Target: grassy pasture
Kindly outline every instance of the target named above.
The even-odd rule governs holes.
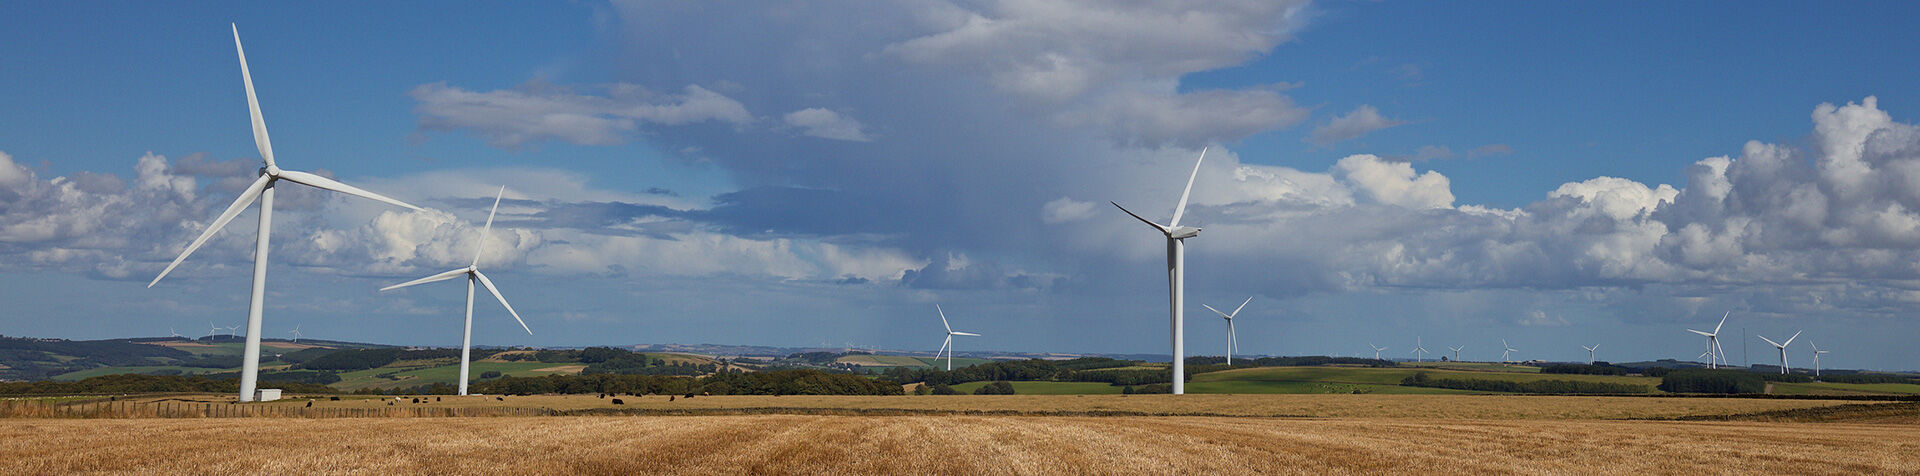
[[[1094,394],[1120,394],[1124,388],[1100,382],[1063,382],[1041,381],[1011,381],[1010,384],[1014,387],[1016,395],[1071,395]],[[962,383],[951,387],[957,391],[969,394],[979,388],[991,383],[990,381]]]
[[[1895,383],[1851,384],[1819,382],[1797,383],[1771,382],[1771,393],[1793,395],[1877,395],[1900,394],[1920,394],[1920,385]]]
[[[134,473],[145,474],[277,473],[426,474],[631,474],[664,471],[691,474],[1416,474],[1438,469],[1461,474],[1718,474],[1737,460],[1740,472],[1800,474],[1912,474],[1920,471],[1920,459],[1910,457],[1920,446],[1910,425],[1705,422],[1482,420],[1353,418],[1309,419],[1190,417],[1111,417],[742,415],[736,416],[632,417],[278,419],[269,424],[253,419],[14,420],[0,426],[0,455],[14,474]]]
[[[1402,380],[1419,372],[1426,372],[1435,378],[1515,381],[1562,380],[1646,385],[1649,389],[1660,384],[1660,379],[1647,377],[1545,374],[1536,373],[1474,371],[1395,367],[1382,368],[1317,366],[1313,367],[1258,367],[1211,372],[1195,375],[1187,386],[1191,393],[1353,393],[1358,390],[1367,393],[1475,393],[1467,391],[1399,386]]]

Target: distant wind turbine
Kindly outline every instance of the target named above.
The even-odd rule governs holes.
[[[1813,348],[1813,361],[1815,368],[1815,376],[1817,379],[1820,375],[1820,355],[1830,353],[1830,351],[1820,350],[1817,346],[1810,342],[1810,346]]]
[[[1512,348],[1504,339],[1502,340],[1503,346],[1503,355],[1502,359],[1503,363],[1513,362],[1512,361],[1509,355],[1513,352],[1515,352],[1519,349]]]
[[[1459,359],[1458,353],[1462,350],[1464,346],[1460,346],[1458,347],[1448,347],[1453,353],[1453,360],[1457,362]]]
[[[170,337],[178,337],[185,338],[187,337],[178,333],[174,328],[170,327],[169,332],[170,330]]]
[[[1184,394],[1184,319],[1183,315],[1184,287],[1183,263],[1184,259],[1184,240],[1198,235],[1202,228],[1181,226],[1180,221],[1189,197],[1193,183],[1206,152],[1204,147],[1168,225],[1161,225],[1146,219],[1112,202],[1117,208],[1161,232],[1166,238],[1168,256],[1167,261],[1170,296],[1170,317],[1172,356],[1172,394]]]
[[[1590,347],[1586,346],[1581,347],[1590,353],[1588,365],[1592,365],[1595,361],[1594,355],[1597,348],[1600,344],[1596,344]]]
[[[490,213],[476,248],[476,254],[469,266],[448,271],[411,281],[382,288],[381,292],[415,285],[442,281],[462,277],[467,277],[467,292],[465,318],[463,329],[461,363],[457,390],[459,395],[467,395],[470,363],[471,332],[473,309],[473,300],[476,282],[485,287],[508,311],[530,336],[532,332],[487,276],[477,268],[477,264],[484,251],[484,245],[499,203],[504,194],[504,185],[496,194],[496,200]]]
[[[1790,371],[1786,354],[1785,349],[1801,332],[1797,331],[1793,336],[1788,339],[1783,343],[1777,343],[1763,336],[1755,334],[1761,339],[1776,347],[1779,352],[1781,363],[1781,374],[1788,374]]]
[[[223,329],[226,329],[230,339],[233,339],[237,337],[236,333],[240,326],[236,325],[237,326],[228,326]]]
[[[213,341],[222,328],[210,322],[210,330],[208,336],[207,336],[209,341]]]
[[[946,338],[941,348],[941,352],[945,352],[947,359],[946,370],[951,371],[952,367],[953,350],[952,341],[954,336],[980,336],[980,334],[954,331],[944,316],[944,310],[936,303],[936,309],[946,330]],[[939,358],[940,353],[936,352],[936,359]]]
[[[254,90],[236,25],[233,32],[247,96],[255,141],[265,166],[259,170],[260,176],[155,278],[148,287],[155,285],[212,236],[258,198],[260,204],[247,328],[248,334],[244,349],[238,402],[254,401],[257,384],[265,293],[265,284],[275,185],[282,180],[383,202],[415,210],[420,208],[403,202],[367,191],[316,174],[277,168],[269,137]]]
[[[301,333],[299,329],[300,326],[296,325],[296,327],[288,332],[293,335],[293,343],[297,343],[301,336]]]
[[[1691,332],[1703,336],[1707,338],[1707,351],[1701,355],[1708,358],[1709,369],[1716,368],[1725,364],[1724,352],[1721,349],[1720,344],[1717,339],[1718,335],[1728,316],[1730,316],[1730,311],[1728,311],[1720,322],[1711,333],[1692,329],[1685,329]]]
[[[1380,353],[1381,352],[1388,349],[1387,347],[1381,347],[1372,345],[1374,344],[1369,344],[1369,347],[1373,348],[1374,352],[1374,360],[1381,360]]]
[[[1229,329],[1229,335],[1227,352],[1226,357],[1227,366],[1231,366],[1232,354],[1237,347],[1237,341],[1235,336],[1233,320],[1236,315],[1249,303],[1252,298],[1251,295],[1242,305],[1237,308],[1231,313],[1224,313],[1205,304],[1202,306],[1220,315],[1225,319]]]
[[[1423,346],[1420,339],[1417,335],[1416,348],[1410,352],[1416,355],[1416,362],[1423,362],[1423,355],[1428,352]]]

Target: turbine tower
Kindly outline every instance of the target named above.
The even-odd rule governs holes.
[[[1788,374],[1790,371],[1786,355],[1785,348],[1802,332],[1798,331],[1783,343],[1777,343],[1763,336],[1755,334],[1761,339],[1776,347],[1779,352],[1781,363],[1781,374]]]
[[[1226,358],[1226,365],[1231,367],[1231,361],[1233,352],[1237,347],[1237,341],[1235,335],[1233,321],[1234,317],[1249,303],[1252,298],[1251,295],[1241,306],[1237,308],[1231,313],[1224,313],[1203,303],[1203,307],[1222,316],[1225,320],[1229,328],[1229,334]]]
[[[469,266],[448,271],[416,280],[381,288],[381,292],[416,285],[452,279],[464,276],[467,280],[466,308],[463,329],[461,364],[458,383],[458,395],[467,395],[470,362],[471,330],[473,310],[473,301],[476,282],[484,286],[523,327],[529,335],[533,335],[530,330],[490,280],[477,268],[477,264],[484,250],[484,244],[490,232],[490,227],[505,189],[503,185],[496,196],[496,200],[490,213],[476,250],[476,254]]]
[[[1590,353],[1588,365],[1593,365],[1595,361],[1594,355],[1597,348],[1600,344],[1596,344],[1590,347],[1586,346],[1581,347]]]
[[[1160,231],[1166,237],[1167,249],[1167,265],[1169,281],[1171,342],[1172,348],[1172,394],[1184,394],[1184,358],[1183,297],[1184,277],[1183,273],[1184,251],[1184,239],[1194,237],[1203,230],[1198,227],[1184,227],[1179,224],[1189,197],[1193,183],[1206,152],[1204,147],[1168,225],[1160,225],[1128,210],[1114,202],[1110,202],[1122,211]]]
[[[1726,360],[1720,345],[1717,339],[1718,335],[1728,316],[1730,316],[1730,311],[1728,311],[1720,322],[1711,333],[1692,329],[1685,329],[1691,332],[1703,336],[1707,338],[1707,351],[1701,355],[1708,358],[1708,368],[1713,369],[1725,364]]]
[[[1410,352],[1416,355],[1416,362],[1423,362],[1423,355],[1428,352],[1423,346],[1421,342],[1421,338],[1417,336],[1416,344],[1416,348]]]
[[[944,352],[947,358],[946,370],[951,372],[952,368],[953,349],[952,342],[954,336],[980,336],[980,334],[964,332],[958,332],[953,330],[944,316],[944,312],[937,303],[936,309],[940,316],[947,335],[940,351],[936,353],[936,359],[940,357],[940,352]]]
[[[1457,347],[1448,347],[1453,353],[1453,360],[1457,362],[1459,358],[1458,354],[1460,350],[1462,350],[1464,346]]]
[[[1511,362],[1510,354],[1519,350],[1514,348],[1513,348],[1503,339],[1502,341],[1504,350],[1503,353],[1502,362],[1505,363]]]
[[[1817,379],[1820,375],[1820,355],[1830,353],[1829,351],[1821,350],[1815,345],[1810,342],[1810,345],[1813,349],[1813,361],[1815,368],[1815,376]]]
[[[1375,352],[1374,357],[1375,360],[1381,360],[1380,353],[1388,348],[1386,347],[1380,347],[1369,344],[1369,347],[1373,348],[1374,352]]]
[[[375,200],[415,210],[420,208],[406,203],[370,192],[315,174],[278,168],[273,155],[269,138],[254,90],[236,26],[232,27],[245,87],[256,145],[264,162],[259,177],[149,284],[149,288],[156,284],[257,198],[260,204],[247,328],[248,334],[243,353],[243,367],[240,375],[239,402],[254,401],[257,383],[269,244],[275,185],[281,180]]]

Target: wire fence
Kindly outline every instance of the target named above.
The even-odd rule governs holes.
[[[478,407],[422,407],[396,406],[384,408],[344,408],[178,401],[139,402],[122,400],[59,401],[36,400],[0,400],[0,418],[296,418],[405,418],[551,416],[559,413],[549,408]]]

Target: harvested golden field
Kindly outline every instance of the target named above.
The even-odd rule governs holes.
[[[1253,395],[1188,394],[1183,396],[1161,395],[1015,395],[912,396],[704,396],[688,399],[657,395],[641,397],[621,396],[622,406],[593,395],[487,396],[425,397],[429,402],[415,404],[410,396],[391,406],[388,399],[343,396],[341,401],[316,400],[313,408],[542,408],[565,411],[592,410],[655,413],[721,414],[741,413],[950,414],[1058,415],[1312,417],[1489,419],[1665,419],[1800,409],[1873,402],[1826,400],[1706,398],[1476,395],[1345,395],[1275,394]],[[260,405],[302,407],[308,399],[298,397]],[[207,395],[187,400],[228,402],[232,396]]]
[[[38,474],[105,473],[186,474],[237,473],[484,474],[631,474],[650,471],[686,474],[1235,474],[1413,473],[1440,469],[1453,474],[1628,474],[1721,473],[1736,466],[1740,472],[1805,474],[1920,473],[1920,437],[1910,425],[1426,419],[1288,419],[1207,417],[1054,417],[745,415],[741,416],[325,419],[144,419],[116,420],[0,419],[0,455],[10,473]]]

